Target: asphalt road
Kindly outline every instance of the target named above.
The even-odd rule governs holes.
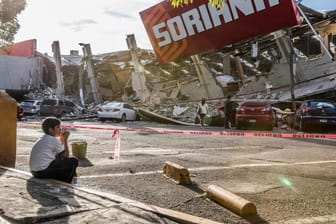
[[[116,193],[128,198],[225,223],[336,223],[336,141],[332,139],[319,139],[242,136],[225,136],[208,134],[212,132],[218,133],[224,130],[220,127],[207,127],[203,129],[197,126],[182,126],[166,125],[147,122],[127,122],[123,123],[82,121],[67,122],[63,125],[68,125],[71,129],[70,141],[85,140],[88,144],[86,159],[80,159],[79,176],[76,185]],[[243,218],[209,199],[204,193],[210,184],[215,184],[255,204],[258,212],[257,216]],[[19,122],[17,132],[17,153],[16,168],[29,172],[28,162],[31,146],[42,133],[38,124],[30,124]],[[166,161],[174,162],[188,169],[192,181],[191,185],[179,185],[164,176],[162,170]],[[114,129],[120,129],[120,158],[116,160],[115,148],[116,138],[111,137]],[[293,133],[285,130],[275,130],[270,133]],[[258,131],[246,130],[250,133],[265,133]],[[236,131],[232,130],[227,133]]]

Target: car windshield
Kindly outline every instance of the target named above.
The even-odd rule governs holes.
[[[109,103],[107,103],[106,106],[109,107],[121,107],[121,103],[113,102]]]
[[[56,105],[57,101],[55,100],[44,100],[42,104],[47,105]]]
[[[21,105],[33,105],[34,103],[34,101],[23,101],[22,100]]]
[[[334,103],[325,101],[314,101],[310,102],[309,106],[313,108],[336,108],[336,105]]]

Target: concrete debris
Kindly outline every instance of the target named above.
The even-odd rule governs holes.
[[[216,51],[179,59],[173,62],[165,64],[158,64],[153,51],[135,47],[130,50],[116,52],[99,55],[92,55],[93,68],[89,72],[84,59],[77,51],[72,51],[70,55],[62,57],[62,65],[64,84],[64,98],[70,99],[81,107],[86,114],[94,116],[99,103],[106,101],[126,101],[137,107],[170,118],[189,123],[194,123],[196,119],[196,106],[201,98],[206,98],[211,109],[209,117],[222,120],[223,116],[218,108],[222,106],[223,101],[228,94],[232,95],[235,100],[245,101],[251,99],[281,101],[295,101],[313,97],[335,99],[336,95],[335,87],[336,81],[335,77],[336,63],[329,55],[335,55],[336,38],[335,21],[335,11],[325,13],[322,18],[318,12],[308,8],[303,7],[311,22],[321,34],[322,41],[318,41],[313,32],[307,30],[307,22],[292,28],[290,33],[286,31],[279,31],[250,40],[232,45],[226,46]],[[26,80],[27,84],[15,83],[15,86],[23,86],[23,91],[29,91],[24,98],[35,99],[53,98],[57,96],[55,88],[56,84],[55,59],[46,55],[37,55],[43,62],[43,70],[36,80]],[[259,51],[257,55],[251,55],[252,45],[258,40]],[[291,70],[289,54],[295,53],[295,71]],[[323,41],[329,48],[331,52],[323,52],[321,45]],[[96,79],[97,91],[92,86],[92,76]],[[19,97],[14,97],[19,101],[24,99]],[[324,32],[327,28],[329,33]]]
[[[188,110],[188,109],[187,107],[175,106],[174,105],[173,113],[173,117],[177,117],[184,113],[184,112]]]
[[[145,106],[140,104],[141,108],[148,110],[165,117],[177,120],[182,122],[191,124],[198,123],[196,114],[197,110],[197,106],[199,102],[186,102],[188,103],[171,104],[149,105]],[[221,122],[224,122],[224,117],[219,108],[224,106],[224,100],[214,100],[212,101],[208,101],[207,103],[209,107],[208,121],[207,124],[216,126],[220,125],[221,127]],[[221,121],[219,124],[214,119],[211,122],[210,118],[215,118],[219,117]],[[177,114],[176,111],[177,110],[181,111],[181,113]]]
[[[178,184],[182,184],[186,185],[191,184],[190,174],[189,173],[188,169],[187,169],[180,165],[169,161],[166,161],[163,168],[163,174],[168,178],[172,180],[176,183]]]

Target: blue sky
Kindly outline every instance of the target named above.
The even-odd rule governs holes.
[[[161,1],[159,0],[61,0],[26,0],[27,4],[26,8],[18,17],[21,27],[15,38],[16,42],[32,39],[37,39],[37,50],[42,53],[46,52],[50,55],[52,55],[51,45],[53,41],[59,40],[62,54],[69,54],[70,50],[77,50],[82,54],[81,48],[77,43],[90,43],[93,54],[98,54],[128,49],[125,39],[127,34],[135,34],[138,47],[148,49],[152,49],[151,45],[140,17],[139,12],[152,6]],[[302,3],[317,10],[323,10],[328,9],[332,10],[336,9],[336,0],[303,0]]]
[[[302,0],[301,2],[302,4],[314,9],[319,10],[335,10],[336,8],[336,0]]]

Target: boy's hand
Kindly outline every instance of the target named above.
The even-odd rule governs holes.
[[[61,137],[65,140],[67,140],[70,134],[69,130],[66,128],[62,128],[61,131]]]
[[[68,129],[66,128],[62,128],[60,134],[60,139],[62,146],[63,144],[66,149],[68,148],[68,140],[70,133]]]

